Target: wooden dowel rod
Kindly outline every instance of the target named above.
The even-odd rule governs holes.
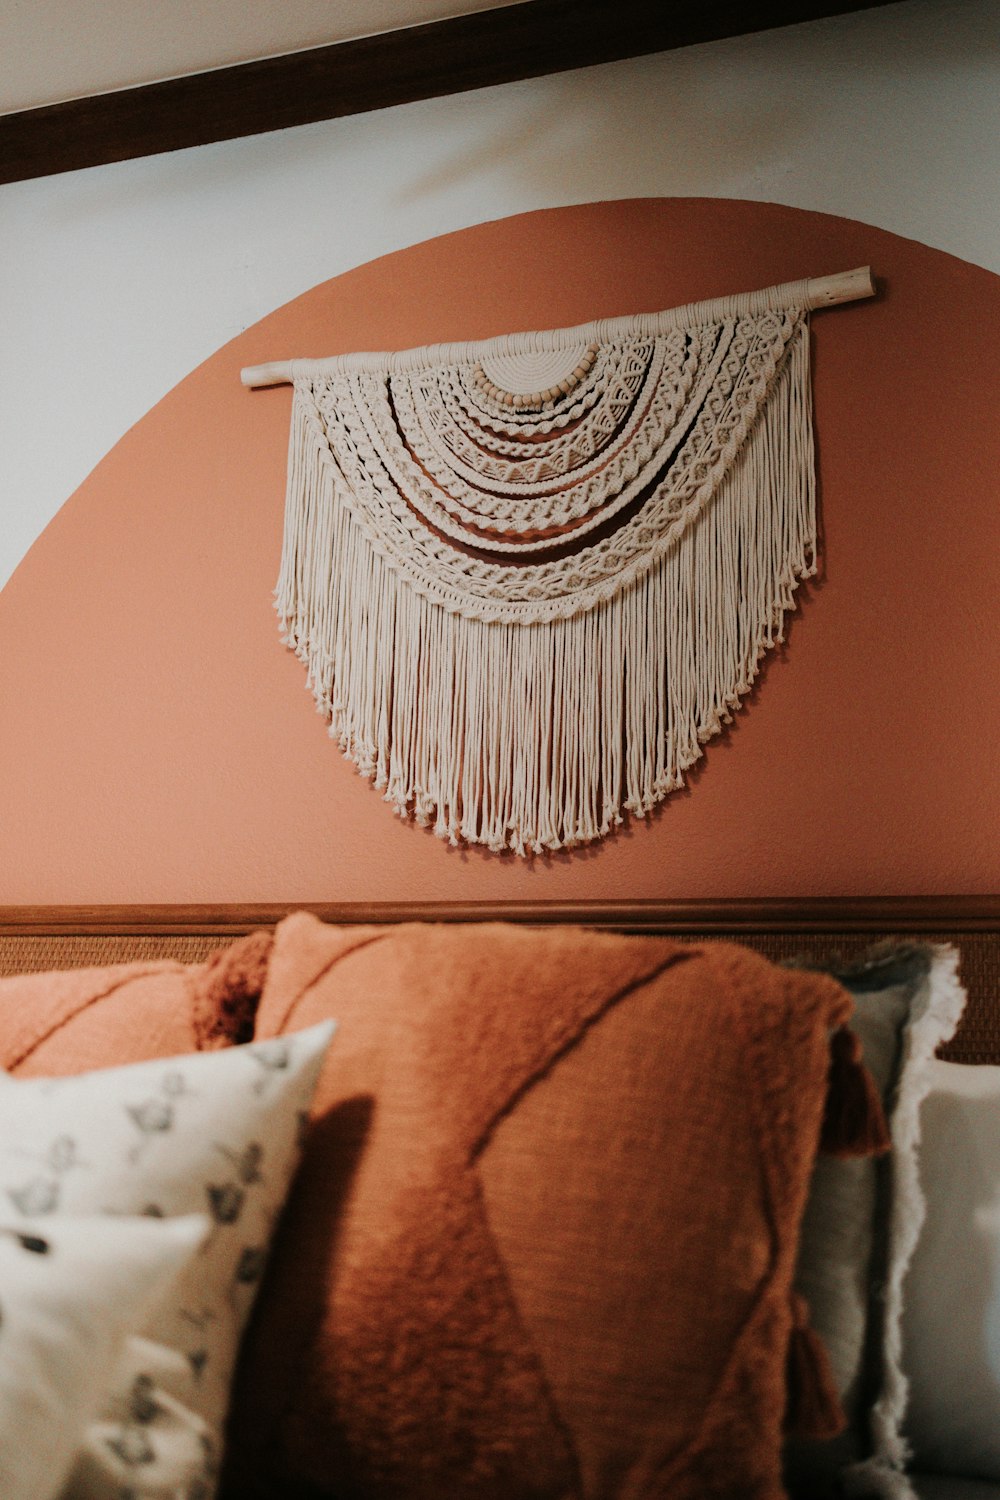
[[[808,281],[808,308],[815,309],[868,298],[875,295],[876,289],[870,266],[865,267]]]
[[[292,382],[293,378],[290,361],[277,361],[241,369],[240,376],[242,384],[249,388],[262,388]]]
[[[795,296],[801,297],[802,282],[772,289],[788,296],[787,306],[804,306],[813,310],[872,297],[876,291],[870,266],[806,281],[806,297],[796,302]],[[243,385],[249,388],[260,388],[293,382],[296,366],[307,367],[324,361],[278,361],[242,368],[240,377]],[[447,355],[457,363],[464,358],[474,357],[480,346],[473,344],[457,344],[447,348]],[[366,354],[357,358],[367,361],[383,360],[387,363],[401,356]],[[630,323],[642,323],[642,317],[635,319],[625,318],[609,321],[613,324],[619,321],[626,332]],[[589,337],[595,325],[582,325],[579,331],[582,340]],[[735,299],[719,299],[722,304]],[[656,315],[652,315],[650,321],[655,322]]]

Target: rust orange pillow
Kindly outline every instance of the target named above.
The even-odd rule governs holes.
[[[737,946],[498,926],[331,929],[300,913],[279,925],[258,1013],[257,1036],[272,1037],[334,1017],[340,1030],[317,1089],[314,1124],[238,1371],[226,1494],[338,1496],[338,1500],[734,1500],[778,1500],[790,1353],[803,1312],[792,1291],[797,1234],[826,1105],[830,1033],[849,1017],[850,997],[829,977],[779,969]]]
[[[188,965],[172,961],[135,962],[104,967],[39,973],[0,978],[0,1069],[21,1076],[59,1076],[221,1047],[250,1039],[254,1015],[273,938],[261,931],[238,941],[203,963]]]

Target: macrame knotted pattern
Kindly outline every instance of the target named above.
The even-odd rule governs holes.
[[[276,601],[286,640],[306,665],[316,703],[343,751],[396,808],[447,838],[525,853],[569,847],[604,836],[627,812],[642,817],[673,789],[750,689],[763,654],[778,640],[798,582],[815,571],[816,531],[807,316],[803,305],[760,306],[750,297],[572,329],[421,350],[296,363],[283,556]]]

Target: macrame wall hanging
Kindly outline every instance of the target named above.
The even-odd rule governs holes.
[[[602,837],[628,813],[642,817],[673,789],[750,689],[763,654],[780,639],[797,584],[816,570],[816,517],[809,363],[808,310],[873,294],[868,268],[663,312],[479,342],[261,366],[242,371],[245,385],[294,384],[284,542],[276,602],[287,642],[304,662],[316,703],[345,754],[397,809],[449,838],[522,854],[569,847]]]

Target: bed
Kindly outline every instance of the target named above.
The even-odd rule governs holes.
[[[768,900],[29,907],[0,909],[0,977],[0,1030],[11,1075],[47,1099],[59,1072],[69,1091],[122,1057],[108,1046],[112,990],[118,1030],[135,1014],[127,1065],[101,1075],[136,1125],[137,1059],[201,1051],[193,1072],[179,1069],[128,1159],[146,1168],[163,1146],[162,1119],[196,1096],[221,1111],[200,1128],[213,1209],[212,1254],[260,1182],[261,1126],[237,1140],[241,1096],[209,1071],[255,1054],[248,1096],[266,1099],[289,1043],[314,1049],[301,1065],[322,1097],[239,1358],[221,1491],[226,1500],[314,1497],[611,1500],[618,1497],[835,1496],[849,1472],[854,1494],[978,1500],[999,1493],[990,1390],[974,1392],[957,1424],[952,1391],[916,1443],[927,1477],[904,1477],[912,1429],[902,1436],[898,1390],[887,1404],[886,1365],[871,1365],[872,1327],[891,1314],[893,1262],[878,1235],[899,1236],[895,1201],[869,1235],[855,1373],[842,1376],[836,1342],[807,1306],[827,1293],[800,1278],[819,1172],[804,1133],[866,1183],[867,1203],[891,1203],[886,1166],[916,1151],[903,1120],[906,1067],[925,1072],[933,1051],[963,1079],[991,1080],[1000,1054],[1000,897],[772,899]],[[66,1495],[159,1494],[134,1467],[164,1427],[164,1450],[184,1447],[182,1387],[134,1367],[119,1407],[92,1431],[117,1453],[116,1492],[95,1466]],[[900,1062],[893,1096],[873,1060],[865,1094],[858,1084],[878,1046],[876,1004],[897,1005],[954,948],[968,1002],[915,1061],[922,1000],[897,1024]],[[661,1344],[683,1349],[702,1339],[706,1296],[712,1328],[729,1320],[712,1372],[689,1376],[671,1398],[684,1438],[664,1435]],[[176,1494],[213,1494],[221,1471],[208,1423],[186,1431],[206,1454],[204,1476]],[[60,1038],[85,1012],[105,1019],[85,1037],[86,1063],[59,1061]],[[255,1297],[264,1253],[246,1245],[227,1301]],[[33,1008],[92,987],[86,1006],[73,999],[25,1045]],[[664,1004],[687,1050],[681,1073],[662,1046]],[[944,1187],[972,1214],[961,1171],[943,1156]],[[686,1250],[661,1253],[662,1223],[678,1220]],[[834,1261],[822,1274],[842,1303],[849,1274]],[[475,1057],[491,1059],[471,1088],[453,1084]],[[729,1258],[720,1277],[705,1278],[721,1234]],[[496,1016],[475,998],[481,985],[496,985]],[[980,1425],[955,1460],[954,1428]],[[905,1266],[917,1286],[941,1273],[917,1263]],[[58,1186],[74,1176],[64,1135]],[[989,1387],[989,1347],[971,1381]],[[745,1183],[764,1183],[746,1218]],[[665,1097],[672,1124],[649,1127]],[[919,1371],[910,1410],[925,1415]],[[477,1097],[494,1099],[480,1120],[468,1106]],[[972,1288],[990,1312],[992,1282]],[[550,1026],[535,1024],[555,991]],[[846,1102],[831,1112],[835,1074]],[[737,997],[709,1016],[720,991]]]

